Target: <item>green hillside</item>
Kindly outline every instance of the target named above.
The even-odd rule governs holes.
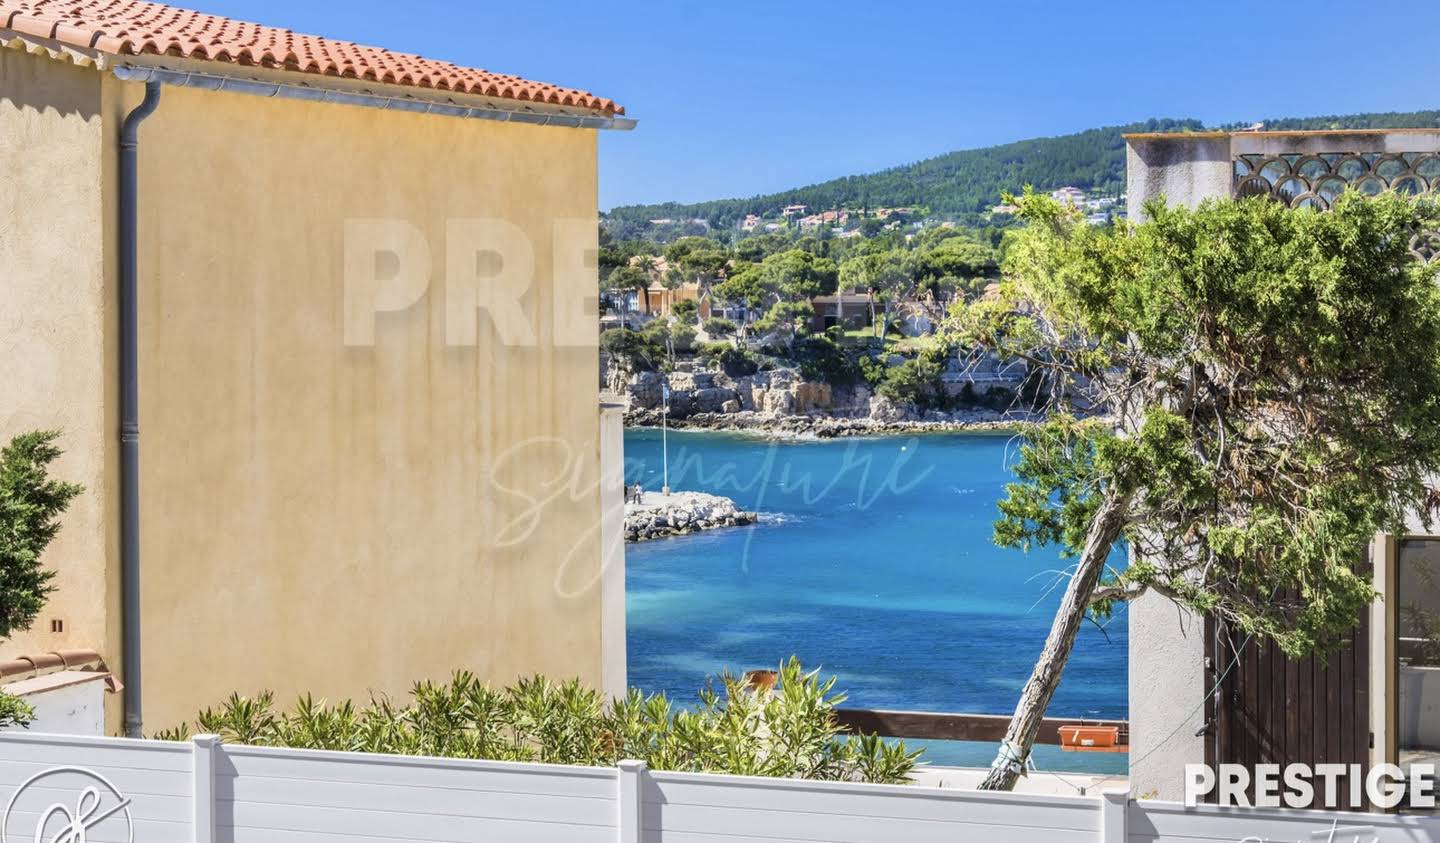
[[[617,207],[606,215],[614,223],[638,223],[657,218],[702,218],[717,226],[733,226],[747,214],[772,214],[789,204],[804,204],[813,208],[922,206],[939,215],[960,215],[982,211],[999,201],[1001,191],[1016,190],[1027,183],[1044,190],[1070,185],[1095,193],[1118,194],[1124,190],[1125,164],[1123,133],[1153,131],[1192,131],[1204,128],[1200,121],[1184,119],[1154,119],[1139,123],[1093,129],[1076,134],[1026,140],[985,148],[960,151],[866,175],[850,176],[774,194],[741,199],[723,199],[691,204],[671,203]],[[1266,128],[1279,130],[1355,128],[1440,127],[1440,111],[1416,111],[1265,120]]]

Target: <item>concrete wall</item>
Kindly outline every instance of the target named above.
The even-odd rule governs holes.
[[[1203,619],[1158,594],[1148,593],[1129,603],[1128,614],[1130,650],[1129,661],[1130,789],[1137,798],[1177,801],[1184,799],[1184,764],[1204,762],[1203,739],[1196,734],[1204,724],[1203,703],[1205,693]]]
[[[1204,724],[1202,703],[1205,693],[1203,619],[1152,592],[1132,601],[1129,607],[1129,695],[1131,792],[1140,799],[1182,800],[1184,764],[1204,762],[1204,740],[1196,734]],[[1152,199],[1163,198],[1167,203],[1195,207],[1205,199],[1229,196],[1234,173],[1229,136],[1199,134],[1127,140],[1128,215],[1132,221],[1144,221],[1143,204]]]
[[[142,127],[140,152],[140,301],[144,710],[147,731],[173,726],[233,691],[274,690],[285,705],[303,691],[331,699],[405,693],[414,682],[465,668],[500,682],[536,672],[603,683],[599,428],[595,317],[565,334],[557,325],[558,306],[595,298],[594,276],[581,255],[554,256],[557,225],[596,236],[596,133],[166,87],[158,112]],[[143,88],[51,61],[43,75],[93,74],[88,159],[37,169],[36,181],[70,177],[105,189],[91,216],[113,213],[115,143],[122,117],[139,102]],[[96,368],[84,396],[59,409],[33,389],[23,403],[84,434],[85,447],[106,452],[114,432],[91,417],[113,417],[112,328],[97,318],[77,331],[59,359]],[[373,316],[373,342],[347,335],[346,225],[356,219],[381,219],[414,239],[407,252],[350,238],[352,264],[382,280],[414,270],[420,285],[391,311]],[[81,272],[60,247],[41,254],[53,297],[35,301],[36,320],[47,320],[87,285],[97,291],[114,261],[99,254],[98,223],[63,239],[89,254]],[[93,561],[84,585],[67,581],[55,601],[94,618],[118,615],[118,593],[99,601],[92,581],[106,581]],[[461,303],[506,292],[495,274],[523,270],[526,259],[534,266],[511,314],[496,320]],[[475,219],[499,221],[503,236],[482,246],[451,227]],[[88,640],[119,671],[118,640]],[[6,155],[7,166],[33,167],[33,159]],[[86,484],[111,483],[97,468]]]
[[[1144,220],[1143,205],[1151,199],[1163,197],[1167,203],[1194,207],[1204,199],[1230,195],[1233,173],[1233,165],[1229,136],[1196,134],[1147,139],[1130,139],[1127,143],[1127,183],[1129,219],[1139,222]]]
[[[1284,154],[1297,154],[1308,155],[1346,151],[1385,153],[1422,152],[1440,150],[1440,131],[1415,129],[1390,129],[1386,130],[1345,131],[1341,130],[1306,133],[1273,132],[1235,133],[1230,136],[1231,153],[1236,156],[1244,154],[1259,154],[1269,156]]]
[[[94,71],[12,49],[0,49],[0,362],[0,443],[29,430],[58,429],[64,454],[53,467],[55,476],[84,485],[86,491],[72,503],[44,562],[58,574],[53,582],[58,589],[31,629],[0,645],[6,655],[88,647],[107,653],[118,651],[118,622],[104,608],[118,601],[118,579],[111,564],[119,552],[114,513],[118,418],[114,411],[114,300],[107,281],[111,265],[105,245],[110,216],[103,181],[101,83]],[[53,620],[62,621],[63,631],[51,633]]]
[[[106,734],[106,699],[109,694],[104,674],[79,671],[64,671],[13,683],[4,687],[6,692],[19,697],[31,706],[35,717],[28,727],[30,731],[52,734],[81,735],[98,737]]]

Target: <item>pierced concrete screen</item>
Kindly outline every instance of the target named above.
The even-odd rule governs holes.
[[[1324,211],[1344,190],[1353,189],[1369,196],[1392,190],[1403,195],[1440,194],[1440,154],[1425,152],[1396,153],[1334,152],[1315,154],[1241,154],[1234,159],[1234,192],[1237,197],[1269,196],[1292,207],[1309,207]],[[1440,232],[1415,234],[1410,247],[1425,262],[1435,261],[1440,252]]]

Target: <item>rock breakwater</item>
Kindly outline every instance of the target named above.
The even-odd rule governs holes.
[[[668,495],[654,492],[644,492],[639,503],[627,501],[625,509],[625,539],[631,542],[692,533],[704,530],[753,524],[757,520],[756,513],[743,511],[730,498],[698,492],[673,492]]]

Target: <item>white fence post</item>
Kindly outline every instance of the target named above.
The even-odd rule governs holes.
[[[641,843],[643,834],[642,827],[642,786],[647,767],[645,761],[623,760],[617,763],[618,773],[618,802],[617,837],[618,843]]]
[[[1128,790],[1110,790],[1102,792],[1101,811],[1101,835],[1102,843],[1125,843],[1127,832],[1127,821],[1129,794]]]
[[[220,740],[216,735],[197,735],[192,738],[193,758],[192,818],[195,843],[215,843],[216,838],[215,821],[215,776],[216,756],[219,750]]]

